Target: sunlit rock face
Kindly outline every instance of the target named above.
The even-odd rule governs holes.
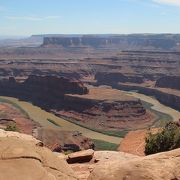
[[[151,179],[153,180],[158,179],[168,180],[171,179],[179,179],[180,177],[180,149],[178,149],[171,151],[157,154],[149,156],[136,158],[133,159],[121,160],[118,159],[109,161],[102,164],[97,165],[93,170],[88,179],[89,180],[120,180],[126,179],[130,180]]]
[[[17,180],[32,179],[55,180],[64,180],[66,179],[73,180],[77,179],[74,173],[65,160],[61,159],[54,155],[52,151],[44,147],[42,147],[42,143],[35,139],[31,136],[23,134],[11,132],[7,132],[0,130],[0,147],[1,145],[0,154],[1,155],[0,162],[0,179],[7,179]]]

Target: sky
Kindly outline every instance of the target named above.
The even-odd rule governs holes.
[[[0,0],[0,36],[10,35],[11,36],[28,36],[34,34],[119,34],[142,33],[180,33],[180,0]]]

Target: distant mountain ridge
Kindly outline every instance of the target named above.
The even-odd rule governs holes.
[[[42,47],[58,47],[67,48],[71,47],[80,48],[89,47],[97,49],[98,48],[116,49],[121,50],[149,50],[180,51],[180,34],[124,34],[45,34],[39,35],[33,35],[29,37],[12,37],[8,36],[0,38],[0,47],[37,47],[41,46]]]
[[[98,35],[66,36],[52,36],[46,37],[45,35],[43,42],[43,47],[52,46],[61,46],[66,48],[71,47],[82,47],[103,48],[109,48],[125,50],[141,50],[139,49],[148,50],[180,50],[180,35],[178,34],[132,34],[128,35]]]

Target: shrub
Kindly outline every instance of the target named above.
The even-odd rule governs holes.
[[[61,127],[60,125],[53,120],[51,119],[47,119],[47,121],[48,121],[56,126]]]
[[[17,131],[17,129],[16,124],[8,124],[5,129],[5,131]]]
[[[159,130],[159,132],[155,134],[153,134],[150,132],[149,131],[147,138],[146,136],[145,154],[147,155],[161,152],[168,151],[173,149],[180,148],[180,126],[178,123],[170,122],[166,124],[166,125],[163,129]]]

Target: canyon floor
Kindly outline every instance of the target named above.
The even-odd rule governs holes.
[[[89,93],[84,95],[66,94],[64,98],[66,102],[62,105],[65,107],[36,107],[32,105],[30,97],[31,93],[31,83],[21,92],[28,102],[17,101],[17,99],[9,98],[8,99],[18,104],[29,112],[30,119],[35,119],[35,122],[48,128],[79,131],[88,138],[97,139],[117,144],[120,142],[122,137],[130,130],[142,129],[152,126],[163,126],[166,121],[175,120],[179,120],[180,100],[179,78],[180,74],[180,55],[178,46],[164,48],[163,40],[169,40],[177,41],[179,36],[162,35],[159,40],[159,35],[152,36],[136,35],[132,37],[117,36],[103,37],[97,35],[97,37],[82,37],[86,43],[77,45],[80,37],[69,37],[55,36],[57,37],[34,36],[29,39],[13,42],[8,45],[3,40],[4,45],[0,47],[0,77],[7,80],[9,77],[13,77],[20,83],[27,79],[30,75],[39,76],[46,76],[65,77],[75,81],[84,83],[89,90]],[[54,102],[48,99],[43,99],[44,106],[51,106]],[[53,87],[49,88],[45,95],[47,97],[54,91]],[[122,90],[130,91],[135,90],[141,94],[123,92]],[[58,127],[46,119],[54,120],[60,127]],[[27,98],[23,91],[30,93]],[[45,86],[53,86],[45,80],[47,84]],[[73,44],[68,42],[72,42],[76,39],[78,41]],[[32,91],[42,88],[37,86]],[[12,97],[16,97],[17,93],[15,91]],[[155,97],[160,103],[156,101],[150,97]],[[37,94],[33,98],[40,99],[45,97],[40,97],[36,98]],[[110,43],[110,38],[115,45]],[[32,83],[40,84],[40,81]],[[56,116],[48,113],[53,112]],[[147,45],[152,41],[152,45]],[[47,109],[49,112],[42,111]],[[34,105],[38,104],[33,101]],[[119,132],[121,133],[114,133],[114,131]],[[119,41],[122,37],[123,41]],[[120,137],[113,137],[114,135]],[[159,43],[157,48],[157,42]]]

